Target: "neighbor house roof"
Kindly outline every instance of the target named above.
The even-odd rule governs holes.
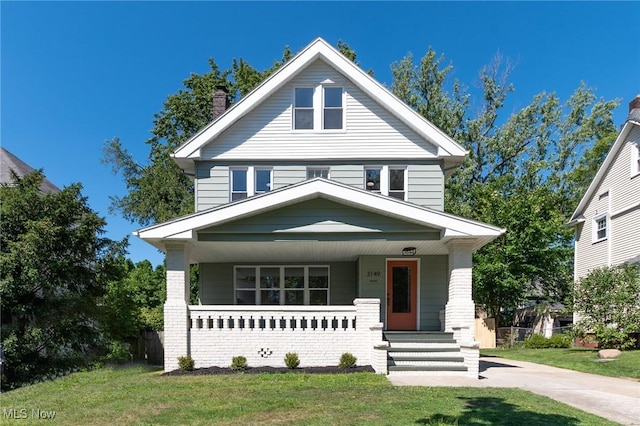
[[[317,38],[271,76],[237,103],[175,150],[172,156],[183,169],[189,171],[193,170],[193,160],[200,158],[200,150],[215,139],[238,120],[250,112],[316,60],[321,59],[341,73],[360,89],[375,100],[411,129],[437,147],[437,157],[444,159],[448,166],[460,163],[466,154],[466,150],[445,133],[416,112],[368,74],[321,38]]]
[[[573,214],[568,224],[570,226],[574,226],[584,221],[584,212],[594,195],[615,159],[623,148],[627,138],[634,126],[640,126],[640,121],[635,121],[640,118],[637,114],[634,116],[636,110],[632,110],[627,120],[603,162]]]
[[[34,169],[4,148],[0,146],[0,183],[12,185],[13,181],[13,177],[10,171],[13,171],[17,176],[22,177],[34,171]],[[59,192],[60,189],[46,178],[44,178],[40,187],[41,192],[46,193]]]

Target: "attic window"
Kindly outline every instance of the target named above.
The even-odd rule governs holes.
[[[313,90],[314,88],[302,87],[294,88],[294,129],[299,130],[310,129],[314,128]]]
[[[293,130],[306,130],[325,131],[340,130],[344,128],[344,91],[342,86],[320,85],[316,87],[295,87],[293,93],[293,121],[292,126]]]
[[[342,87],[324,87],[323,110],[323,129],[343,129],[343,104]]]
[[[601,215],[594,218],[593,223],[593,242],[598,242],[607,239],[608,235],[608,219],[607,215]]]

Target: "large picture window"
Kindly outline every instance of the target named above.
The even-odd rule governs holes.
[[[329,305],[329,266],[238,266],[234,268],[235,292],[235,299],[237,305]]]

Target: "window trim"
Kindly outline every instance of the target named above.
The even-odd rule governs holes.
[[[406,201],[408,197],[408,168],[405,166],[389,166],[388,171],[388,191],[387,195],[396,199]],[[391,189],[391,170],[403,170],[403,187],[402,191],[396,190]],[[391,192],[396,193],[403,192],[403,197],[401,198],[393,197]]]
[[[594,217],[592,223],[592,242],[596,243],[607,240],[609,236],[610,230],[610,220],[608,214],[604,213],[605,214],[600,214]],[[598,234],[600,230],[604,230],[605,234],[603,237],[599,237]],[[604,218],[604,228],[599,228],[599,224]]]
[[[253,175],[254,183],[253,187],[254,191],[253,190],[254,195],[263,194],[263,193],[270,192],[273,188],[273,168],[271,167],[265,167],[261,166],[259,167],[254,167]],[[269,178],[268,189],[265,191],[258,191],[257,186],[257,173],[260,171],[268,171],[269,173]]]
[[[238,305],[237,291],[254,291],[254,302],[255,306],[330,306],[331,276],[331,270],[330,265],[314,264],[295,265],[287,264],[269,265],[259,264],[254,264],[250,265],[233,265],[233,295],[234,305]],[[303,305],[285,305],[285,292],[286,290],[284,277],[286,268],[304,268],[304,289],[295,291],[303,291]],[[262,305],[261,294],[263,290],[260,285],[261,268],[279,269],[279,305]],[[327,289],[317,288],[311,288],[309,285],[309,268],[325,268],[327,272]],[[237,270],[242,268],[254,268],[255,280],[254,288],[237,288]],[[310,305],[310,290],[319,291],[326,291],[326,305]]]
[[[339,85],[325,84],[327,85],[321,85],[322,98],[321,101],[321,129],[323,132],[327,132],[344,131],[345,127],[345,91],[343,86]],[[325,109],[335,110],[340,109],[341,111],[341,128],[325,128]],[[341,107],[327,107],[325,103],[325,93],[326,89],[341,89]]]
[[[250,185],[249,180],[249,172],[248,167],[229,167],[229,201],[231,202],[241,200],[249,197],[250,190],[249,189]],[[240,194],[244,192],[240,191],[234,191],[234,181],[233,177],[235,171],[245,171],[245,178],[246,184],[244,193],[246,194],[245,196],[234,200],[234,193]]]
[[[294,86],[292,90],[292,114],[291,121],[292,119],[291,127],[293,131],[302,132],[307,132],[314,131],[316,126],[317,121],[316,100],[316,87],[309,85],[302,85],[298,86]],[[312,114],[312,128],[296,128],[296,114],[297,110],[311,110]],[[296,107],[296,93],[297,89],[311,89],[312,93],[312,103],[311,107]]]

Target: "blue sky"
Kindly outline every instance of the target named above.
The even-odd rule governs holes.
[[[554,92],[565,101],[583,80],[602,98],[622,100],[614,115],[617,125],[625,121],[628,103],[640,90],[640,50],[637,45],[637,25],[640,19],[640,2],[232,2],[4,2],[0,3],[1,25],[1,123],[0,144],[33,167],[43,168],[48,178],[60,187],[81,181],[92,208],[107,219],[108,236],[119,240],[139,227],[108,213],[109,195],[126,193],[122,180],[101,163],[103,142],[117,136],[141,163],[145,161],[153,114],[161,110],[166,96],[179,90],[188,74],[207,72],[209,56],[223,69],[230,67],[232,59],[242,57],[259,70],[270,66],[288,44],[294,53],[320,35],[335,46],[340,39],[354,48],[363,69],[372,69],[380,82],[391,85],[390,65],[410,52],[420,59],[430,45],[454,64],[456,78],[471,86],[477,81],[478,71],[499,52],[517,65],[510,78],[517,91],[511,94],[507,113],[527,105],[537,92]],[[157,264],[163,261],[160,252],[131,236],[130,256],[135,262],[146,258]]]

